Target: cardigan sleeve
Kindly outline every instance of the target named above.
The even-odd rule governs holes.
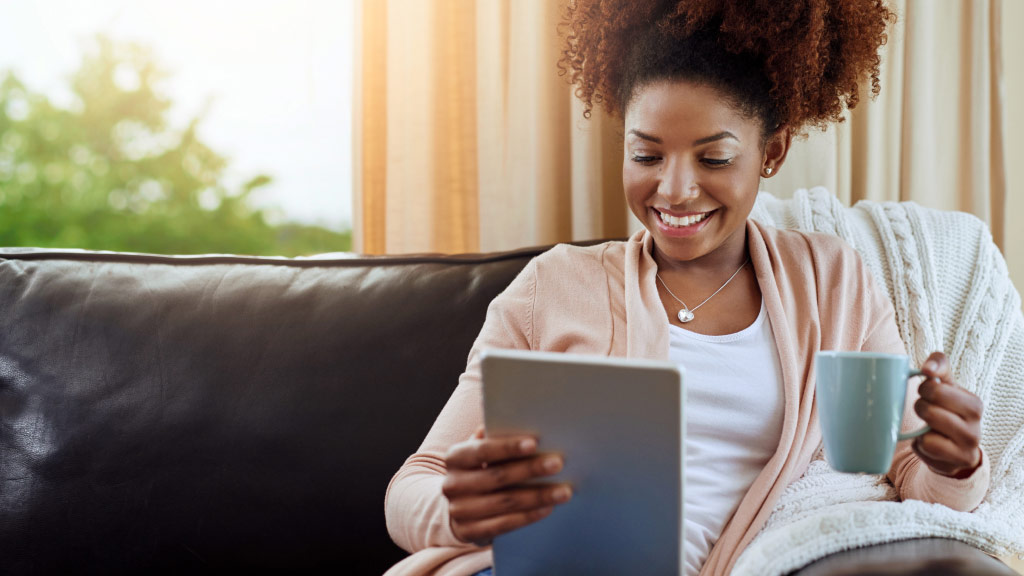
[[[940,504],[959,511],[971,511],[979,505],[988,490],[990,478],[989,461],[983,452],[981,464],[967,479],[956,479],[938,474],[922,462],[912,448],[913,441],[904,441],[897,444],[892,464],[887,475],[903,501],[911,499]],[[905,354],[905,347],[900,337],[893,306],[890,300],[875,284],[870,272],[862,265],[861,269],[863,286],[870,299],[870,318],[866,325],[866,336],[861,350]],[[925,425],[914,409],[914,405],[919,397],[918,390],[919,379],[911,379],[908,384],[901,432],[913,431]]]
[[[458,540],[451,531],[447,500],[441,491],[446,472],[444,455],[453,444],[467,440],[483,422],[482,399],[480,381],[480,354],[485,349],[528,349],[532,347],[533,310],[536,290],[536,263],[534,258],[510,285],[489,305],[483,327],[470,351],[466,369],[459,379],[459,383],[416,453],[411,455],[390,481],[385,497],[385,513],[388,532],[395,543],[410,553],[434,546],[476,546]]]

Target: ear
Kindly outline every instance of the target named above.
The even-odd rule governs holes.
[[[768,137],[765,144],[761,172],[761,177],[770,177],[776,175],[784,162],[787,156],[792,140],[792,131],[788,125],[783,125],[778,128],[772,133]]]

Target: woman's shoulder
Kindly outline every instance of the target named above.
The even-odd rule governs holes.
[[[839,236],[822,232],[775,228],[770,226],[758,224],[760,231],[769,250],[785,258],[808,263],[808,259],[816,263],[860,261],[860,256],[856,249]]]
[[[619,246],[626,243],[619,241],[609,241],[591,245],[557,244],[532,258],[504,292],[503,297],[519,293],[528,294],[531,301],[540,295],[545,299],[551,299],[554,295],[579,292],[578,288],[604,283],[608,276],[607,255],[623,249]],[[622,261],[621,256],[616,259],[613,255],[612,260]]]
[[[534,262],[539,274],[550,273],[560,277],[570,275],[575,276],[578,280],[581,274],[604,274],[610,263],[620,262],[624,259],[627,241],[615,241],[603,242],[584,246],[572,244],[558,244],[536,257]]]
[[[594,310],[607,309],[609,301],[620,289],[624,282],[626,265],[626,241],[609,241],[587,246],[559,244],[535,258],[531,263],[533,270],[533,291],[536,303],[567,309],[582,310]]]
[[[767,261],[779,278],[787,278],[790,283],[803,284],[805,290],[820,290],[827,286],[832,290],[847,289],[855,293],[862,290],[865,283],[871,281],[869,267],[856,249],[841,237],[832,234],[799,230],[780,229],[758,225],[767,253]]]

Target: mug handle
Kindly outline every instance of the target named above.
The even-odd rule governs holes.
[[[927,425],[917,430],[911,432],[898,434],[897,441],[902,441],[912,439],[927,433],[931,430],[930,426]],[[912,370],[906,378],[911,378],[925,375],[919,370]]]

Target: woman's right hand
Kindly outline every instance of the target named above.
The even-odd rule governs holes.
[[[559,473],[564,463],[562,457],[556,454],[536,455],[537,439],[531,436],[506,436],[485,438],[482,426],[467,441],[451,446],[445,457],[447,472],[442,490],[449,502],[450,524],[455,537],[464,542],[487,545],[497,536],[537,521],[548,515],[556,504],[567,502],[573,496],[568,484],[523,484],[529,480]]]

